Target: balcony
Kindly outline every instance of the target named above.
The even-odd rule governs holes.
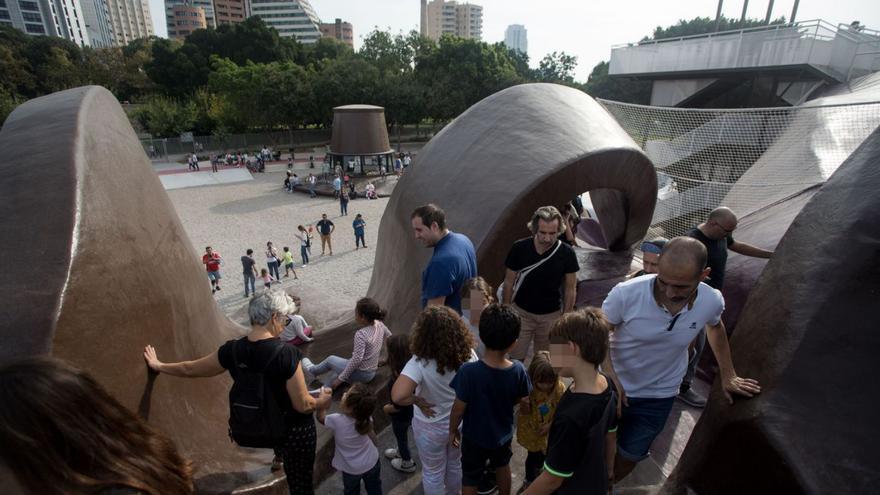
[[[868,30],[855,31],[844,25],[834,26],[822,20],[814,20],[794,24],[763,26],[755,28],[635,43],[613,47],[608,74],[614,76],[661,78],[716,77],[733,72],[802,69],[807,69],[826,79],[842,82],[875,71],[880,65],[880,33]]]

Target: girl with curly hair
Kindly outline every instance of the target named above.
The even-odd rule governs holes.
[[[423,470],[422,481],[425,495],[460,493],[462,478],[460,449],[454,448],[448,443],[449,429],[449,416],[456,394],[449,384],[463,363],[477,360],[472,335],[458,313],[446,306],[428,306],[418,317],[413,327],[411,337],[411,348],[413,356],[403,369],[392,389],[392,401],[401,406],[416,404],[412,426]]]

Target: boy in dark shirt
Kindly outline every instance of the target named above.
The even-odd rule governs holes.
[[[509,466],[514,419],[513,410],[516,403],[529,395],[531,388],[528,376],[521,362],[508,360],[506,355],[516,343],[520,332],[520,319],[511,306],[491,304],[482,311],[479,324],[479,335],[486,348],[483,358],[479,361],[463,364],[449,385],[455,390],[456,397],[450,416],[450,442],[454,448],[462,448],[463,494],[474,495],[486,467],[495,472],[499,495],[509,495],[511,488],[511,471]],[[463,418],[464,423],[461,433],[458,429]]]
[[[562,494],[593,495],[606,494],[613,480],[613,469],[616,450],[616,411],[617,393],[611,381],[598,371],[599,364],[603,362],[609,347],[610,324],[600,309],[587,308],[579,311],[566,313],[552,326],[550,350],[552,366],[559,369],[560,376],[574,378],[573,382],[560,400],[549,433],[548,448],[543,471],[524,493],[530,495],[557,493]]]

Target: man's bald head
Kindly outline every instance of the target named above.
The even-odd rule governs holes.
[[[661,253],[659,264],[660,267],[668,266],[669,267],[682,268],[686,267],[696,275],[701,273],[707,265],[707,251],[703,243],[691,237],[676,237],[666,244]]]
[[[724,222],[732,222],[736,223],[738,221],[737,217],[734,212],[730,209],[726,207],[718,207],[710,212],[708,219],[709,221]]]

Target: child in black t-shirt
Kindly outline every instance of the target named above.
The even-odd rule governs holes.
[[[579,311],[566,313],[556,322],[551,330],[550,354],[553,367],[559,369],[560,376],[570,377],[575,380],[561,398],[550,428],[547,453],[543,471],[524,493],[530,495],[555,493],[585,495],[607,493],[613,480],[613,462],[616,450],[616,408],[617,394],[611,381],[597,370],[608,352],[610,324],[599,308],[587,308]]]
[[[463,364],[449,385],[455,390],[456,397],[450,416],[450,442],[453,447],[462,449],[462,493],[466,495],[476,494],[478,485],[485,469],[495,470],[496,483],[500,494],[509,494],[511,487],[511,471],[509,466],[514,419],[513,412],[515,404],[530,394],[531,384],[522,363],[508,360],[506,355],[515,344],[519,336],[521,326],[519,317],[512,307],[505,305],[491,304],[482,311],[479,323],[480,338],[486,348],[483,358],[479,361]],[[464,424],[461,432],[458,430],[463,418]]]

